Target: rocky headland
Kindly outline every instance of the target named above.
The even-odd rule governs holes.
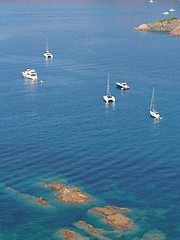
[[[176,18],[168,18],[170,19],[160,20],[159,20],[155,22],[146,24],[142,24],[138,27],[133,28],[133,30],[143,31],[147,31],[164,32],[168,32],[170,36],[180,36],[180,19]]]

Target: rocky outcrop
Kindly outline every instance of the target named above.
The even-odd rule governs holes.
[[[48,202],[42,199],[42,197],[38,198],[36,198],[38,202],[39,202],[43,205],[47,205],[48,203]]]
[[[134,27],[133,30],[145,31],[149,31],[150,29],[147,24],[142,24],[138,27]]]
[[[145,31],[149,31],[164,32],[170,32],[170,35],[173,36],[179,36],[180,34],[180,28],[179,30],[180,24],[180,19],[176,18],[171,18],[169,19],[161,20],[151,23],[146,24],[142,24],[138,27],[133,28],[133,30]]]
[[[79,221],[78,224],[80,224],[87,228],[91,233],[93,233],[97,234],[98,233],[94,228],[92,225],[88,224],[83,221]]]
[[[89,240],[89,238],[87,237],[83,237],[78,233],[73,231],[67,230],[63,230],[58,232],[57,231],[56,236],[61,239],[63,238],[65,240],[69,239],[72,240]]]
[[[64,230],[62,233],[63,237],[66,239],[77,239],[75,233],[75,232],[67,230]]]
[[[92,199],[88,195],[84,193],[79,189],[75,187],[65,186],[65,185],[58,182],[51,184],[44,184],[45,187],[50,188],[51,188],[58,191],[58,198],[65,202],[70,203],[86,203],[88,199]]]
[[[46,205],[46,207],[53,207],[49,205],[47,201],[45,201],[42,197],[38,198],[30,195],[28,194],[23,193],[9,187],[5,188],[12,194],[15,196],[16,196],[20,197],[18,198],[21,199],[27,202],[28,203],[32,204],[36,204],[38,203],[40,205]]]
[[[170,36],[180,36],[180,26],[174,29],[174,30],[170,32]]]
[[[61,190],[64,186],[65,185],[58,182],[56,182],[52,184],[43,184],[45,187],[54,189],[55,190]]]
[[[96,207],[92,209],[89,210],[93,212],[99,213],[105,216],[105,222],[109,225],[113,227],[121,228],[131,228],[133,226],[133,222],[126,216],[125,216],[121,213],[118,211],[125,211],[129,210],[125,208],[120,208],[112,206],[107,206],[103,208],[99,207]]]
[[[95,229],[91,224],[87,224],[86,222],[79,220],[81,221],[79,221],[76,223],[75,224],[76,227],[83,230],[88,234],[93,237],[93,239],[109,240],[112,240],[107,237],[101,234],[104,233],[117,233],[113,231],[109,232],[110,231],[104,231],[104,229]]]

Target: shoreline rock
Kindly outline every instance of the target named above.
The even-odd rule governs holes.
[[[169,18],[171,19],[159,20],[155,22],[146,24],[142,24],[138,27],[134,27],[133,30],[144,31],[164,32],[170,33],[170,36],[180,36],[180,19],[176,18]]]

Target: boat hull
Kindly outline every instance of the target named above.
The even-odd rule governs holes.
[[[24,72],[22,72],[23,77],[29,79],[33,80],[37,80],[37,78],[38,80],[37,75],[33,76],[31,76],[27,74]]]
[[[150,111],[151,118],[152,117],[157,119],[161,117],[160,116],[159,113],[153,112],[155,111]]]
[[[116,86],[121,89],[124,90],[129,90],[131,88],[128,86],[123,86],[122,84],[118,83],[116,83]]]
[[[45,53],[44,56],[46,58],[53,58],[53,55],[50,53]]]
[[[109,97],[107,96],[103,96],[104,101],[108,103],[109,102],[115,102],[115,97],[113,96]]]

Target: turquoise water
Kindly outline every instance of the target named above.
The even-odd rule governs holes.
[[[147,1],[102,1],[81,1],[41,3],[23,4],[27,2],[11,3],[0,3],[1,26],[0,31],[0,65],[1,69],[0,86],[0,129],[1,133],[0,152],[0,239],[4,240],[57,239],[57,232],[62,229],[69,229],[79,232],[85,237],[97,239],[74,226],[77,221],[83,220],[97,228],[111,229],[87,211],[91,208],[97,206],[115,205],[132,209],[128,214],[138,228],[133,232],[119,236],[112,234],[105,235],[110,239],[140,239],[157,230],[161,232],[163,239],[176,240],[180,239],[179,214],[180,178],[179,174],[180,114],[179,83],[180,69],[180,37],[170,37],[166,34],[132,31],[133,27],[167,17],[161,14],[171,7],[168,1],[159,1],[151,5]],[[79,187],[95,199],[82,206],[64,204],[55,198],[52,190],[42,188],[41,183],[50,180],[65,180],[67,184]],[[156,106],[163,118],[158,122],[149,117],[149,108],[153,86],[155,90]],[[116,98],[116,104],[105,105],[102,97],[106,92],[107,77],[108,71],[110,76],[110,91]],[[28,68],[35,68],[38,74],[38,82],[25,81],[20,73]],[[49,48],[55,58],[46,62],[43,57],[47,35],[49,40]],[[52,207],[46,208],[34,203],[30,196],[43,197]],[[116,88],[115,81],[126,82],[132,87],[127,93]],[[174,1],[173,6],[176,10],[169,17],[179,17],[180,3]],[[8,191],[6,187],[11,187],[13,191]],[[44,80],[44,84],[40,84],[40,80]]]

